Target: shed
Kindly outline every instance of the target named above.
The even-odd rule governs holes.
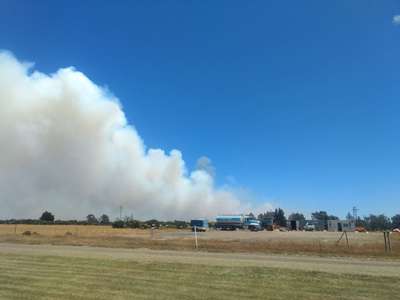
[[[355,220],[328,220],[328,231],[335,232],[340,232],[345,231],[349,232],[350,231],[354,231],[356,226],[355,225]]]

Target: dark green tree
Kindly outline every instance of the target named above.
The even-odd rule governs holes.
[[[336,220],[340,219],[336,216],[332,215],[327,215],[329,214],[325,211],[317,211],[313,213],[312,214],[312,219],[317,220],[319,221],[324,228],[325,229],[329,228],[328,227],[328,220]]]
[[[277,225],[284,227],[288,226],[287,225],[287,221],[283,209],[279,208],[276,208],[274,214],[274,224]]]
[[[89,214],[86,218],[87,219],[87,223],[92,225],[94,224],[98,224],[98,220],[97,219],[93,214]]]
[[[397,214],[391,218],[392,223],[392,227],[393,229],[396,228],[400,228],[400,214]]]
[[[301,213],[297,212],[298,213],[291,213],[293,214],[289,215],[288,220],[293,221],[299,221],[300,228],[303,228],[306,222],[305,216]]]
[[[130,218],[125,221],[125,226],[129,228],[140,228],[142,224],[140,221],[136,220],[132,219],[134,218]]]
[[[145,224],[150,227],[154,227],[156,228],[160,227],[160,221],[156,220],[157,219],[153,219],[145,221]]]
[[[366,228],[367,226],[365,219],[360,218],[362,217],[357,217],[356,224],[357,227],[362,227]]]
[[[322,221],[327,221],[328,219],[328,215],[326,211],[317,211],[311,214],[312,218],[312,219]]]
[[[125,222],[121,220],[117,220],[112,223],[112,228],[124,228],[125,224]]]
[[[43,213],[40,218],[40,221],[49,222],[54,222],[55,217],[54,216],[51,212],[46,211],[44,212]]]
[[[328,220],[339,220],[339,217],[338,217],[334,215],[328,215]]]
[[[267,212],[259,214],[257,219],[260,221],[261,225],[261,227],[265,229],[269,229],[272,230],[272,228],[274,217],[274,212],[272,211]]]
[[[383,214],[377,215],[370,214],[368,217],[364,217],[364,219],[366,226],[365,226],[368,230],[373,231],[387,230],[391,228],[391,222],[389,218]]]
[[[100,224],[105,225],[106,225],[110,224],[110,220],[108,216],[109,215],[104,214],[102,216],[101,214],[100,220]]]
[[[182,228],[186,228],[188,227],[188,223],[184,221],[176,220],[175,219],[173,223],[175,227],[180,229]]]

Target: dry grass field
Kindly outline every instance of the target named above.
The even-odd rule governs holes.
[[[28,225],[20,224],[16,225],[4,224],[0,224],[0,236],[14,234],[20,235],[26,231],[30,231],[33,233],[37,233],[38,235],[50,237],[60,236],[64,236],[69,233],[75,236],[86,237],[103,237],[120,236],[135,237],[150,236],[151,232],[148,230],[121,228],[116,229],[109,226],[101,226],[79,225]]]
[[[287,299],[303,299],[307,300],[320,299],[351,299],[358,300],[376,299],[389,300],[396,299],[400,293],[400,288],[397,277],[348,274],[336,274],[324,272],[308,271],[263,267],[230,266],[178,263],[144,262],[103,258],[85,258],[62,256],[1,254],[0,261],[0,299],[20,300],[37,299],[161,299],[237,299],[241,298],[282,300]]]
[[[400,292],[399,282],[400,274],[400,236],[392,234],[392,254],[384,254],[383,233],[349,233],[349,249],[344,242],[336,244],[341,233],[321,232],[252,232],[242,231],[228,232],[212,231],[199,234],[199,251],[195,251],[193,233],[187,230],[164,229],[160,230],[116,229],[106,226],[0,225],[0,299],[186,299],[234,299],[244,297],[254,299],[381,299],[396,299]],[[28,230],[32,235],[23,235]],[[79,245],[91,247],[74,247]]]
[[[287,253],[296,253],[326,255],[363,256],[389,256],[393,258],[400,258],[400,234],[391,234],[392,251],[389,255],[384,252],[384,245],[383,234],[378,232],[366,233],[348,233],[349,246],[347,246],[345,237],[337,244],[341,233],[335,232],[273,232],[265,231],[259,232],[237,231],[211,231],[198,234],[198,245],[200,250],[214,252]],[[187,230],[164,229],[160,230],[125,229],[115,229],[108,226],[56,225],[0,225],[0,242],[10,242],[34,244],[79,245],[125,248],[141,248],[175,250],[193,250],[195,245],[193,233]],[[27,231],[31,231],[30,237],[22,234]]]

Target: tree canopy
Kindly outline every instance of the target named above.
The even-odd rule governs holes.
[[[391,218],[392,223],[392,227],[395,228],[400,228],[400,214],[397,214]]]
[[[99,221],[101,222],[99,223],[105,225],[110,224],[110,220],[108,216],[109,215],[104,214],[102,215],[101,216]]]
[[[293,221],[299,221],[299,225],[301,229],[302,228],[304,227],[306,223],[306,219],[304,215],[301,213],[297,212],[289,215],[288,220]]]
[[[288,226],[287,225],[287,221],[283,209],[279,208],[276,208],[274,214],[274,224],[277,225],[284,227]]]
[[[85,218],[87,219],[87,223],[90,224],[97,224],[98,222],[97,218],[92,214],[90,214]]]
[[[40,221],[49,222],[54,222],[55,217],[54,216],[51,212],[46,211],[44,212],[43,213],[40,218]]]
[[[392,228],[391,223],[389,218],[383,214],[377,215],[370,214],[368,217],[364,217],[365,227],[369,230],[373,231],[382,230],[387,230]]]

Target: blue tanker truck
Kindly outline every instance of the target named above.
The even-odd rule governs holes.
[[[216,217],[216,223],[215,225],[216,229],[225,230],[247,229],[253,231],[257,231],[262,230],[262,228],[259,220],[257,220],[253,217],[245,215],[222,215]]]

